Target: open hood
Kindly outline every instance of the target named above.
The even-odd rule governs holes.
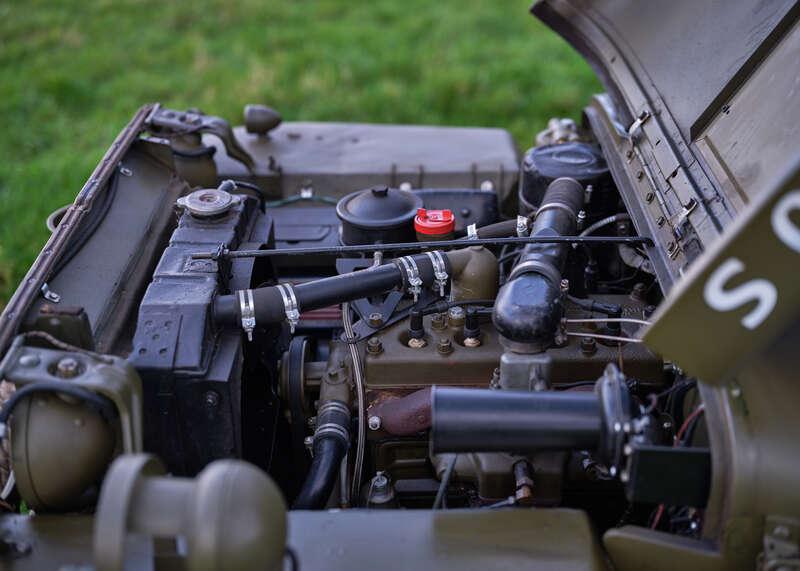
[[[566,39],[584,55],[604,83],[609,95],[596,98],[585,113],[599,140],[629,209],[644,214],[638,231],[651,235],[660,246],[662,259],[655,262],[659,279],[666,290],[689,263],[715,240],[736,216],[792,162],[800,130],[800,106],[798,100],[800,33],[798,22],[800,3],[787,0],[717,0],[709,2],[658,0],[542,0],[534,5],[532,12]]]

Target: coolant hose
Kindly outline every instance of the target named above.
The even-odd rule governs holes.
[[[350,437],[349,433],[350,415],[348,407],[340,401],[329,401],[319,408],[317,418],[318,427],[314,434],[313,451],[313,460],[302,488],[293,505],[293,509],[306,510],[314,510],[323,509],[328,501],[339,476],[341,464],[348,449]]]
[[[542,351],[551,345],[563,311],[560,287],[561,278],[569,247],[566,243],[553,244],[528,244],[507,280],[498,293],[493,313],[493,321],[505,346],[514,352],[533,353]],[[548,186],[536,215],[531,233],[532,237],[573,236],[577,227],[577,215],[583,203],[583,187],[573,179],[559,177]]]
[[[347,274],[310,281],[292,286],[292,291],[296,299],[297,311],[303,312],[321,308],[390,291],[396,288],[407,288],[409,284],[408,272],[399,260]],[[258,324],[277,323],[286,319],[285,291],[279,285],[252,289],[255,319]],[[236,295],[221,295],[215,300],[215,319],[219,324],[227,326],[238,326],[241,318],[240,302]],[[430,287],[435,281],[433,262],[427,253],[403,257],[412,259],[418,271],[422,286]],[[447,253],[440,253],[447,273],[452,276],[451,265]]]

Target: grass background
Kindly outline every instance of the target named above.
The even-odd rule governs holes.
[[[566,43],[528,14],[529,0],[369,0],[268,0],[168,2],[158,1],[0,0],[0,308],[10,295],[48,236],[43,219],[54,209],[71,201],[119,130],[141,104],[155,100],[176,108],[196,107],[239,123],[243,104],[256,101],[276,107],[286,120],[330,120],[488,126],[510,129],[520,148],[526,148],[550,116],[577,116],[591,94],[601,89],[588,67]]]

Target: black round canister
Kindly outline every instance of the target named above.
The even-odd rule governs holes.
[[[413,219],[423,204],[422,198],[412,192],[383,186],[378,186],[348,194],[337,203],[336,212],[341,222],[340,239],[343,244],[349,245],[416,241]]]
[[[519,192],[520,214],[528,214],[540,205],[543,196],[549,184],[558,178],[567,177],[575,179],[585,187],[592,185],[591,203],[593,212],[601,212],[615,209],[617,194],[605,160],[598,146],[579,142],[571,142],[532,148],[526,152],[522,162]]]

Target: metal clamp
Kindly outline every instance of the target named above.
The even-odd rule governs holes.
[[[399,264],[405,269],[408,286],[408,291],[413,297],[414,304],[418,301],[419,296],[421,292],[422,280],[420,276],[418,267],[414,259],[410,256],[399,257],[398,260]]]
[[[471,240],[478,239],[479,237],[477,233],[477,225],[474,223],[467,226],[467,239]]]
[[[522,215],[518,215],[516,223],[516,232],[518,237],[524,237],[528,236],[528,218]]]
[[[425,253],[430,259],[432,264],[435,278],[434,285],[438,290],[440,296],[444,297],[446,284],[449,278],[443,256],[441,252],[437,250],[433,251],[429,251]]]
[[[573,218],[577,218],[577,213],[571,208],[567,205],[563,203],[557,202],[552,202],[540,206],[537,211],[535,216],[537,217],[545,211],[553,209],[559,209],[564,211],[570,214]]]
[[[238,295],[242,329],[244,330],[247,335],[248,341],[253,341],[253,332],[256,325],[255,308],[253,294],[251,289],[246,290],[240,290],[236,293]]]
[[[300,318],[300,313],[296,297],[292,287],[290,284],[279,284],[277,288],[282,298],[285,310],[286,319],[289,325],[291,334],[293,334]]]

